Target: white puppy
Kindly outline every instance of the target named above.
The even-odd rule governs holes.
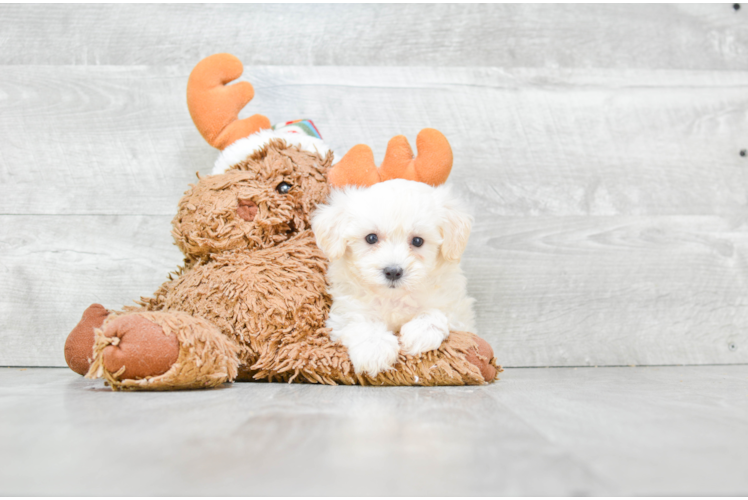
[[[398,179],[379,183],[367,188],[350,187],[332,191],[327,205],[321,205],[314,214],[312,225],[318,245],[330,260],[328,278],[333,302],[327,324],[332,330],[331,337],[346,346],[356,372],[374,375],[389,368],[397,361],[399,352],[414,355],[438,348],[451,330],[474,331],[473,299],[467,296],[466,280],[458,264],[470,234],[472,219],[446,186],[432,187],[423,183]]]

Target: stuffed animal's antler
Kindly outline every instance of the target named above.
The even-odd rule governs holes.
[[[360,144],[352,148],[333,168],[328,175],[328,181],[334,187],[342,187],[347,185],[370,186],[378,182],[399,178],[423,182],[435,186],[445,183],[451,170],[453,159],[452,150],[446,138],[438,130],[426,128],[419,133],[416,140],[418,155],[415,159],[412,150],[405,136],[399,135],[389,141],[384,160],[379,168],[376,167],[372,150],[366,145]]]
[[[250,135],[261,129],[271,128],[270,122],[267,117],[257,114],[239,121],[238,114],[254,97],[254,89],[249,82],[240,82],[230,86],[225,85],[240,77],[243,71],[243,66],[239,59],[230,54],[222,53],[210,56],[199,62],[191,72],[187,86],[187,101],[190,114],[198,130],[208,143],[222,150],[237,140]]]

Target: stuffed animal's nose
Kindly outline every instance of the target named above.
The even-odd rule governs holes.
[[[391,281],[396,281],[400,279],[403,275],[403,270],[401,267],[393,266],[389,266],[382,270],[386,278]]]
[[[257,205],[251,200],[245,200],[239,199],[239,205],[237,211],[238,216],[247,221],[250,222],[254,219],[258,211]]]

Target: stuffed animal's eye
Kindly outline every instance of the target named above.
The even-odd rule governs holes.
[[[290,191],[291,187],[291,185],[285,182],[281,182],[276,188],[277,192],[281,194],[286,194]]]
[[[424,242],[424,241],[422,238],[418,237],[414,237],[412,240],[412,242],[413,246],[418,247],[422,246]]]
[[[377,243],[378,239],[377,235],[372,233],[372,234],[367,235],[365,238],[366,242],[370,244],[374,244]]]

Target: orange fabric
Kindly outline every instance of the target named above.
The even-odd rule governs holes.
[[[219,149],[224,149],[237,140],[248,136],[262,129],[269,129],[272,125],[267,117],[257,114],[242,120],[238,120],[238,113],[254,98],[254,89],[249,82],[240,82],[230,86],[225,85],[240,77],[243,71],[243,65],[235,56],[225,53],[211,55],[199,62],[192,71],[189,77],[187,87],[187,102],[190,114],[198,130],[208,143]]]
[[[67,338],[64,348],[64,353],[66,361],[69,367],[78,374],[83,375],[88,371],[93,357],[94,333],[95,329],[100,328],[108,316],[110,312],[99,304],[91,304],[84,312],[80,321]]]
[[[414,156],[406,137],[402,135],[396,136],[389,141],[384,160],[379,168],[376,167],[371,149],[365,145],[358,145],[351,149],[333,168],[328,177],[329,183],[335,187],[354,185],[366,187],[382,181],[393,179],[404,179],[422,182],[435,186],[442,184],[447,180],[453,163],[453,156],[451,148],[445,136],[435,129],[425,128],[419,133],[416,140],[418,155]]]
[[[380,175],[375,163],[373,153],[370,147],[364,144],[360,144],[353,147],[333,169],[328,173],[328,181],[332,186],[341,187],[347,185],[354,185],[364,187],[370,186],[380,181]]]
[[[102,359],[105,369],[114,374],[124,367],[124,371],[119,375],[123,378],[136,379],[160,375],[167,372],[178,359],[180,348],[180,343],[175,335],[167,335],[159,325],[141,316],[132,314],[120,316],[109,322],[102,333],[107,337],[117,337],[118,341],[111,344],[104,348],[102,352]]]
[[[474,339],[475,349],[468,349],[466,356],[466,360],[477,367],[486,381],[493,381],[498,373],[503,370],[499,367],[495,367],[495,363],[490,363],[494,358],[493,350],[487,342],[481,338],[476,336]]]
[[[425,129],[417,136],[416,143],[418,153],[418,157],[413,160],[414,164],[413,169],[417,176],[416,180],[435,186],[442,184],[446,181],[451,171],[453,160],[453,154],[450,146],[445,136],[435,129]]]

